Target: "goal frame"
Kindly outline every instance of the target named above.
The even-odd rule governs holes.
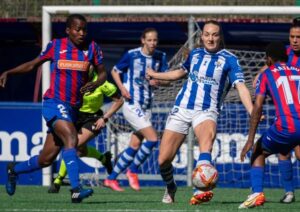
[[[105,14],[144,15],[151,15],[155,14],[160,15],[232,15],[300,15],[300,7],[296,6],[200,6],[192,5],[188,6],[42,6],[42,47],[45,48],[47,44],[51,39],[51,15],[68,14],[76,13],[85,14]],[[50,67],[49,63],[44,63],[42,67],[43,71],[42,78],[42,92],[45,93],[49,86],[50,82]],[[43,168],[43,177],[42,184],[45,186],[50,186],[52,176],[51,167]],[[47,129],[45,121],[43,119],[42,124],[43,140],[45,141]],[[194,27],[190,24],[188,25],[189,31],[194,31],[189,27]]]

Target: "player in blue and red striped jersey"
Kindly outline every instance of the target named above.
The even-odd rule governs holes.
[[[263,205],[265,201],[265,197],[263,191],[263,182],[265,158],[273,154],[277,154],[288,155],[293,148],[300,144],[300,101],[299,97],[300,75],[300,69],[296,67],[287,64],[288,58],[285,46],[281,43],[276,42],[268,45],[266,52],[268,69],[261,73],[258,79],[256,91],[256,99],[251,116],[250,123],[249,134],[248,139],[241,153],[241,161],[243,161],[247,153],[253,147],[253,151],[251,159],[251,176],[252,194],[248,196],[247,200],[242,203],[238,208],[249,208]],[[262,114],[263,103],[266,95],[270,95],[275,105],[276,117],[275,121],[272,125],[258,140],[254,145],[254,139],[257,127]]]
[[[71,200],[75,203],[80,202],[89,196],[93,193],[93,189],[82,189],[79,182],[78,157],[76,153],[76,148],[78,141],[76,129],[74,125],[77,118],[78,109],[80,109],[83,93],[92,91],[100,85],[106,80],[106,74],[103,63],[103,59],[101,49],[94,41],[90,42],[86,42],[87,28],[87,21],[82,15],[74,14],[68,17],[66,23],[66,33],[68,37],[60,39],[53,39],[47,46],[46,50],[40,54],[37,58],[4,72],[0,77],[0,86],[4,87],[8,76],[9,75],[29,72],[47,61],[51,62],[50,88],[46,92],[43,97],[43,104],[42,113],[49,129],[43,148],[40,154],[32,157],[27,161],[16,164],[12,163],[8,164],[7,173],[8,171],[8,181],[6,185],[6,190],[9,195],[13,195],[15,193],[17,177],[20,174],[27,173],[49,166],[56,158],[62,148],[62,156],[66,164],[71,186]],[[98,73],[98,80],[93,82],[88,82],[88,71],[91,64],[95,67]]]
[[[280,173],[283,186],[285,190],[285,194],[284,195],[280,200],[281,203],[291,203],[295,201],[294,187],[293,182],[293,165],[291,159],[291,154],[286,155],[278,154],[278,165]],[[295,18],[290,28],[289,37],[289,42],[290,44],[286,46],[286,53],[288,56],[288,64],[289,64],[293,66],[300,67],[300,19],[296,18]],[[297,159],[300,160],[300,146],[296,146],[294,149],[294,152]],[[259,74],[255,77],[255,79],[253,83],[253,87],[255,87]],[[268,67],[266,66],[265,66],[261,68],[261,72],[262,72]]]
[[[217,21],[211,20],[204,24],[201,36],[204,48],[196,48],[190,52],[188,57],[182,67],[176,70],[161,73],[148,69],[147,73],[150,78],[161,80],[176,80],[188,75],[188,78],[177,95],[174,106],[168,117],[160,146],[158,159],[161,175],[167,187],[161,202],[169,204],[175,202],[175,195],[177,188],[173,175],[173,170],[172,161],[188,133],[189,128],[192,127],[197,138],[200,153],[196,164],[212,164],[212,158],[211,154],[216,134],[217,125],[217,121],[223,100],[231,86],[236,88],[243,104],[250,115],[252,108],[251,96],[244,82],[244,76],[236,56],[223,47],[223,36],[221,26]],[[206,191],[195,188],[190,203],[192,205],[198,205],[211,200],[213,196],[212,188],[205,190]]]

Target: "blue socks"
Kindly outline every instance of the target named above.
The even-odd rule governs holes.
[[[209,152],[203,152],[202,154],[201,152],[198,158],[198,160],[196,166],[200,164],[205,164],[203,163],[207,164],[207,163],[211,164],[212,158],[211,153]]]
[[[38,156],[34,156],[32,157],[28,160],[20,163],[17,163],[14,168],[14,172],[17,174],[19,174],[31,172],[37,170],[41,168],[38,162]]]
[[[294,192],[293,179],[293,174],[292,163],[290,159],[286,160],[279,160],[278,166],[279,164],[279,169],[283,186],[284,186],[285,192]]]
[[[264,173],[264,167],[251,167],[250,176],[251,176],[251,180],[252,192],[255,193],[260,192],[258,193],[263,192]]]
[[[69,176],[70,182],[72,189],[79,187],[79,175],[78,158],[75,148],[71,148],[69,149],[65,149],[62,154],[62,157],[65,162],[67,169],[68,174]]]
[[[158,142],[156,141],[145,141],[147,142],[143,142],[137,153],[134,158],[133,162],[130,166],[129,168],[133,173],[137,173],[138,171],[139,166],[143,163],[152,152],[152,149],[156,146]]]

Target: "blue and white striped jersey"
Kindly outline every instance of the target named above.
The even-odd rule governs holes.
[[[168,66],[166,57],[165,53],[155,49],[154,55],[146,55],[142,53],[142,48],[140,47],[138,48],[132,49],[125,53],[119,62],[114,67],[114,69],[123,74],[123,83],[127,90],[130,92],[131,98],[129,101],[130,104],[138,104],[145,109],[149,109],[151,106],[153,95],[152,86],[149,85],[149,81],[145,79],[146,73],[147,68],[151,68],[158,72],[163,72],[167,70]]]
[[[244,82],[244,77],[236,56],[228,51],[223,49],[216,53],[209,53],[203,48],[197,48],[192,50],[182,67],[184,69],[189,73],[188,80],[186,81],[176,97],[175,105],[183,108],[202,111],[206,110],[219,112],[223,100],[230,88],[230,86],[234,86],[238,82]]]

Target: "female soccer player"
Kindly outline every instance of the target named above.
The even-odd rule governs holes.
[[[74,14],[68,17],[66,23],[66,33],[68,37],[53,40],[48,44],[46,48],[37,58],[2,73],[0,77],[0,86],[4,87],[7,79],[7,75],[25,73],[31,71],[47,61],[51,62],[50,86],[43,97],[43,106],[42,113],[49,129],[44,146],[40,154],[32,157],[27,161],[16,164],[10,163],[7,170],[8,176],[8,181],[6,185],[6,190],[9,195],[15,194],[17,177],[19,174],[32,172],[51,165],[63,146],[63,151],[62,156],[66,164],[71,184],[71,199],[73,203],[78,203],[89,196],[93,193],[93,189],[82,189],[79,181],[78,162],[78,157],[76,153],[76,148],[78,141],[76,129],[74,125],[79,108],[81,104],[82,94],[83,93],[92,91],[103,83],[106,79],[106,74],[103,63],[103,59],[101,49],[94,41],[90,42],[86,42],[87,28],[87,21],[82,15]],[[96,68],[98,75],[98,80],[93,82],[88,83],[88,71],[91,64]]]
[[[78,120],[76,123],[76,127],[78,130],[78,139],[77,152],[80,157],[90,157],[94,158],[98,160],[103,164],[106,169],[108,174],[111,174],[112,170],[111,155],[110,151],[108,151],[103,154],[95,148],[91,146],[87,146],[86,143],[97,136],[105,125],[108,120],[114,113],[118,111],[123,104],[123,98],[118,94],[116,86],[107,81],[92,92],[83,96],[83,102],[81,108],[79,109]],[[58,174],[48,191],[48,193],[58,193],[63,180],[67,174],[66,166],[64,161],[62,159]],[[104,96],[106,96],[113,100],[113,103],[105,113],[100,109],[103,106]],[[97,74],[93,71],[93,81],[97,81]]]
[[[291,154],[283,155],[279,153],[278,156],[278,164],[282,182],[285,192],[284,196],[280,200],[281,203],[291,203],[295,201],[294,187],[293,182],[293,165],[291,159]],[[293,66],[300,67],[300,18],[295,18],[290,28],[289,35],[289,45],[286,46],[286,53],[288,56],[288,61],[287,63]],[[300,146],[296,146],[294,149],[295,155],[298,160],[300,160]],[[253,82],[253,87],[256,87],[257,80],[260,74],[260,72],[255,78]],[[261,68],[261,73],[269,67],[266,65]]]
[[[234,55],[222,47],[223,38],[220,24],[216,21],[210,20],[205,23],[202,31],[201,38],[203,42],[204,48],[197,48],[191,51],[187,59],[181,68],[176,70],[163,73],[157,73],[150,69],[147,72],[148,76],[160,80],[176,80],[182,78],[188,74],[188,78],[176,97],[175,104],[167,120],[160,147],[159,154],[159,163],[161,175],[167,186],[165,193],[162,200],[163,203],[173,203],[177,187],[173,177],[173,169],[172,162],[177,152],[184,140],[188,132],[189,127],[192,126],[198,141],[200,153],[197,163],[197,165],[205,163],[211,163],[211,152],[216,134],[217,120],[223,98],[226,95],[227,85],[235,87],[238,91],[240,97],[249,114],[251,114],[252,108],[251,97],[249,91],[245,85],[242,70],[235,55]],[[213,191],[202,191],[195,189],[189,204],[195,205],[210,201],[213,196]]]
[[[152,28],[146,28],[142,34],[141,39],[142,47],[130,50],[126,53],[118,63],[112,70],[111,73],[125,100],[123,107],[123,113],[125,118],[130,124],[134,131],[131,136],[131,140],[129,146],[120,156],[113,169],[113,171],[104,182],[104,185],[116,191],[123,191],[116,180],[118,175],[128,167],[127,174],[131,188],[138,191],[140,188],[137,174],[139,166],[144,162],[151,153],[153,148],[157,145],[158,141],[157,134],[151,123],[151,110],[153,94],[152,87],[158,85],[159,81],[146,79],[146,69],[149,67],[158,72],[162,72],[168,69],[166,58],[166,54],[156,49],[158,42],[158,34],[156,30]],[[120,73],[125,77],[121,81]],[[145,137],[146,141],[142,143],[142,142]]]
[[[263,180],[265,160],[270,155],[279,153],[284,156],[288,155],[292,149],[300,144],[300,108],[299,91],[297,88],[300,78],[300,69],[296,67],[287,64],[288,58],[285,47],[282,43],[270,43],[266,49],[267,63],[268,67],[259,77],[256,90],[256,98],[252,114],[251,114],[249,134],[248,139],[240,155],[241,161],[243,161],[248,151],[253,148],[251,159],[251,179],[252,193],[238,208],[250,208],[263,205],[265,201],[265,197],[263,191]],[[274,122],[270,127],[258,140],[254,145],[254,140],[256,131],[260,117],[261,117],[263,105],[266,95],[269,95],[273,101],[275,106],[276,118]]]

